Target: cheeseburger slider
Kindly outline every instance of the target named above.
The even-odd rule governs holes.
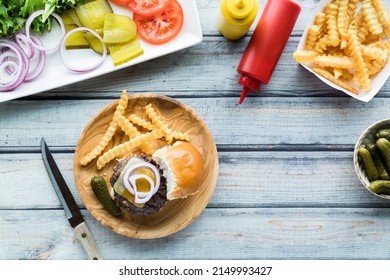
[[[158,150],[150,157],[143,155],[120,160],[114,168],[110,181],[112,188],[111,194],[115,202],[119,207],[128,211],[134,215],[150,215],[157,212],[164,206],[167,201],[186,197],[197,192],[203,180],[203,161],[202,156],[195,146],[188,142],[179,141],[170,146],[166,146]]]

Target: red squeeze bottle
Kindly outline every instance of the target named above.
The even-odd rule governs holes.
[[[298,4],[290,0],[268,0],[264,10],[256,27],[243,56],[236,71],[241,75],[238,80],[239,84],[244,86],[239,102],[241,104],[250,90],[258,91],[260,87],[260,83],[267,84],[285,47],[300,12],[301,8]]]

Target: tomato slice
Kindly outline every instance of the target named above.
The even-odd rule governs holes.
[[[130,10],[134,13],[147,17],[149,17],[157,14],[163,11],[164,9],[172,0],[128,0],[128,6]]]
[[[120,6],[125,6],[125,8],[128,4],[130,0],[108,0],[111,2]]]
[[[169,41],[175,37],[179,34],[182,28],[184,19],[182,7],[180,5],[176,0],[171,0],[168,6],[160,13],[150,17],[145,17],[138,14],[133,14],[133,19],[137,26],[138,35],[147,42],[154,44],[161,44]]]

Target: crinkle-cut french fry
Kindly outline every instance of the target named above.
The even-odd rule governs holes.
[[[349,0],[348,2],[347,9],[347,13],[349,20],[347,24],[348,27],[350,23],[355,15],[356,10],[359,0]]]
[[[124,131],[127,136],[131,139],[135,138],[141,134],[137,129],[127,118],[123,116],[119,116],[117,120],[118,122],[119,127]],[[145,154],[150,155],[155,151],[155,149],[149,142],[145,142],[140,145],[141,150],[145,153]]]
[[[339,79],[343,74],[342,68],[334,68],[333,71],[334,77],[337,79]]]
[[[359,26],[358,29],[359,30],[358,35],[359,41],[362,42],[366,41],[367,37],[369,34],[368,26],[367,26],[365,22],[364,23],[364,24]]]
[[[387,41],[383,44],[387,50],[387,55],[389,58],[390,54],[390,40]]]
[[[341,57],[339,56],[326,55],[322,55],[314,58],[313,62],[320,66],[325,67],[329,67],[344,68],[348,69],[354,67],[354,63],[352,59],[346,56]]]
[[[97,168],[98,170],[102,169],[105,165],[115,158],[121,155],[123,155],[138,147],[145,142],[161,138],[163,135],[162,131],[158,130],[157,130],[143,134],[140,135],[128,141],[118,145],[112,148],[99,157],[97,163]]]
[[[319,27],[316,25],[312,25],[309,29],[307,35],[305,46],[305,49],[309,50],[313,50],[314,49],[318,38],[319,32]]]
[[[316,16],[314,20],[314,25],[316,25],[320,28],[324,25],[326,21],[326,17],[325,13],[321,12],[319,12]]]
[[[326,51],[327,55],[330,55],[336,57],[343,57],[345,56],[343,52],[345,50],[342,50],[338,47],[328,47]]]
[[[383,58],[386,59],[387,55],[387,51],[382,48],[372,45],[362,45],[362,52],[363,56],[373,59],[379,59]]]
[[[152,104],[148,104],[145,108],[146,113],[150,119],[155,128],[163,131],[165,138],[168,143],[171,143],[173,139],[172,135],[171,137],[172,130],[169,126],[157,113]]]
[[[140,133],[137,129],[127,118],[123,116],[119,116],[117,119],[118,124],[119,126],[125,134],[131,138],[134,138],[140,134]]]
[[[171,136],[177,140],[187,141],[191,140],[190,139],[189,135],[186,133],[184,133],[176,131],[172,131],[171,135],[173,135]]]
[[[99,155],[105,148],[109,142],[112,138],[116,131],[117,127],[116,121],[112,120],[110,124],[103,137],[97,146],[91,151],[86,155],[81,158],[80,163],[83,167],[87,165]]]
[[[127,117],[127,118],[134,124],[144,128],[151,131],[151,130],[155,129],[155,128],[152,123],[149,122],[138,116],[134,114],[132,114]]]
[[[354,93],[354,94],[358,94],[358,91],[350,85],[342,80],[338,79],[335,78],[332,74],[325,70],[320,68],[313,68],[313,71],[318,74],[322,76],[332,82],[337,85]]]
[[[363,12],[361,9],[356,16],[355,19],[356,25],[357,23],[359,41],[362,42],[364,42],[369,34],[370,33],[366,22],[364,16]]]
[[[348,30],[348,48],[354,61],[356,69],[356,77],[355,81],[358,86],[365,91],[371,90],[370,79],[368,73],[367,67],[366,67],[362,53],[362,48],[357,35],[357,29],[356,22],[353,20]]]
[[[347,69],[337,68],[333,68],[334,77],[337,79],[344,79],[345,81],[349,81],[353,79],[353,74],[348,71]]]
[[[337,26],[337,22],[338,6],[336,2],[332,2],[325,6],[326,21],[328,30],[327,29],[328,39],[331,46],[338,46],[340,42],[340,38]]]
[[[383,32],[383,28],[379,22],[375,9],[372,4],[371,0],[363,0],[363,3],[361,9],[363,13],[365,21],[371,34],[379,34]]]
[[[325,13],[321,12],[319,12],[316,16],[314,20],[314,25],[316,25],[320,28],[323,28],[324,24],[325,26],[326,21],[326,17]]]
[[[348,4],[348,0],[340,0],[338,12],[337,17],[337,25],[339,33],[341,38],[341,42],[340,43],[341,49],[345,49],[347,42],[347,29],[349,22],[348,14],[347,12]]]
[[[381,40],[386,39],[387,35],[386,37],[385,33],[380,33],[382,34],[368,34],[366,37],[364,42],[362,43],[366,45],[372,44],[376,42],[383,41]]]
[[[318,53],[314,51],[301,50],[299,51],[295,51],[293,54],[293,59],[299,63],[311,62],[318,54]]]
[[[390,35],[390,14],[388,9],[384,3],[383,0],[372,0],[372,4],[374,7],[376,11],[378,19],[384,30],[384,32],[386,35]]]
[[[370,60],[372,61],[369,63],[367,63],[368,71],[369,76],[374,75],[381,71],[386,64],[387,60],[388,59],[383,58],[379,58],[379,59]]]
[[[371,43],[366,45],[366,46],[370,48],[372,47],[381,49],[383,51],[387,50],[386,49],[386,42],[382,42],[382,40],[378,40],[376,41]]]
[[[314,25],[318,26],[318,37],[322,37],[324,34],[326,30],[326,14],[321,12],[317,14],[314,21]]]
[[[128,96],[126,90],[123,90],[115,111],[114,116],[112,120],[109,125],[109,126],[104,135],[97,146],[95,146],[93,150],[88,153],[88,154],[81,158],[80,163],[81,165],[85,166],[97,157],[106,147],[112,138],[115,133],[117,129],[117,118],[122,115],[123,115],[126,109],[128,102]]]
[[[328,39],[329,34],[325,34],[324,36],[319,39],[316,45],[315,50],[320,53],[323,53],[330,45],[330,41]]]
[[[355,21],[358,26],[362,25],[365,21],[364,15],[362,10],[360,9],[354,18],[352,18],[351,23],[353,19],[354,21],[355,19]]]

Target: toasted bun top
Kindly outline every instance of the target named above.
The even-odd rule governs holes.
[[[197,192],[203,180],[203,175],[204,169],[202,156],[195,146],[188,142],[179,141],[170,146],[164,147],[158,150],[153,154],[153,158],[159,165],[163,171],[163,175],[166,179],[167,183],[167,199],[171,200],[180,198],[184,198]]]

